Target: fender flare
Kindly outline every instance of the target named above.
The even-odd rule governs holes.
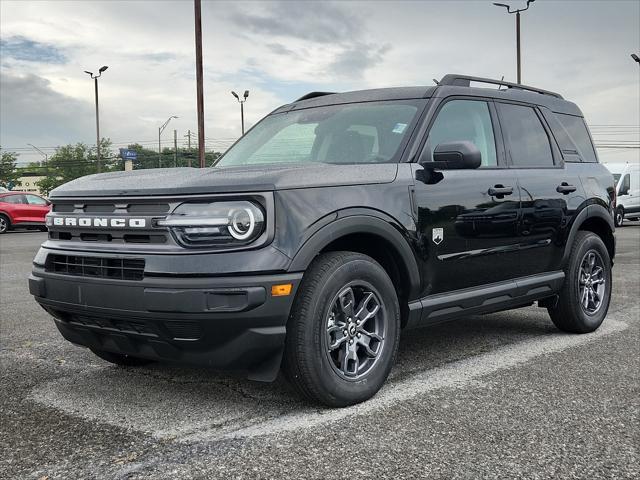
[[[562,266],[566,265],[571,251],[571,247],[577,233],[584,222],[591,218],[599,218],[606,222],[612,234],[615,230],[614,220],[610,212],[604,207],[598,204],[591,204],[582,209],[577,215],[574,220],[566,241],[564,249],[564,253],[562,259]]]
[[[393,249],[395,255],[408,274],[409,286],[409,298],[417,298],[421,284],[419,268],[412,249],[404,236],[400,233],[399,228],[393,226],[394,222],[390,219],[386,220],[377,216],[373,214],[358,214],[342,216],[322,227],[309,238],[296,253],[289,267],[289,271],[305,271],[309,265],[322,249],[334,241],[349,234],[363,233],[375,235],[387,241]]]

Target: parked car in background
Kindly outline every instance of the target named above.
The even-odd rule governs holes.
[[[616,187],[617,199],[617,204],[615,212],[615,224],[617,228],[622,225],[625,218],[631,220],[638,220],[640,217],[640,164],[624,163],[607,163],[606,166],[613,174]]]
[[[50,202],[46,199],[36,194],[17,191],[9,191],[7,192],[0,192],[0,234],[4,234],[9,230],[15,228],[36,228],[46,231],[45,221],[45,217],[51,209]]]

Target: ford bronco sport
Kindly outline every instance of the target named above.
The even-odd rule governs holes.
[[[246,371],[250,379],[272,381],[281,368],[299,392],[314,402],[340,407],[367,400],[380,389],[391,370],[402,330],[476,314],[482,314],[534,304],[547,309],[558,329],[579,334],[596,330],[608,311],[612,285],[611,269],[615,251],[614,226],[615,194],[612,176],[599,162],[581,111],[558,94],[509,82],[447,74],[436,86],[381,89],[341,93],[311,93],[270,113],[229,149],[213,169],[174,168],[91,175],[68,183],[51,192],[53,208],[47,219],[50,235],[35,257],[29,287],[36,300],[54,317],[57,328],[68,341],[87,347],[104,360],[122,365],[140,365],[153,360],[173,361]]]

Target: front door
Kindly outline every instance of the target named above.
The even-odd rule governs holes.
[[[520,199],[516,173],[506,168],[501,142],[495,140],[499,137],[494,106],[488,101],[464,99],[450,99],[443,102],[430,129],[425,146],[428,156],[438,144],[459,141],[470,141],[478,147],[482,156],[482,166],[474,170],[429,171],[415,164],[414,171],[416,177],[414,196],[420,252],[423,258],[424,296],[434,294],[489,284],[515,278],[519,273],[518,250],[518,222]]]

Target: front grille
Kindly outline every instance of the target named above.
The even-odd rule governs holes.
[[[144,276],[145,261],[142,259],[130,259],[80,256],[73,255],[51,254],[47,258],[45,270],[54,273],[83,277],[104,278],[120,280],[142,280]]]

